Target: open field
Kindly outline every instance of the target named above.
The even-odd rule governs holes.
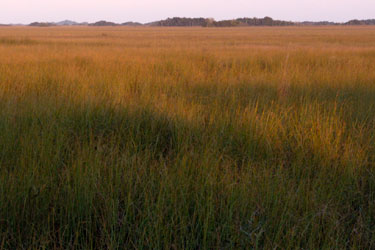
[[[100,28],[86,27],[46,28],[0,27],[0,248],[86,249],[90,248],[185,249],[302,248],[306,249],[329,248],[369,249],[375,247],[375,27],[347,27],[223,28]]]

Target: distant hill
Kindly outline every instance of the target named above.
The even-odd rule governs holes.
[[[65,21],[57,22],[56,25],[61,26],[67,26],[78,25],[78,23],[73,21],[67,20],[63,20]]]
[[[63,21],[62,21],[54,23],[55,25],[60,26],[80,26],[78,25],[84,26],[89,24],[86,22],[80,23],[73,21],[69,20],[65,20]]]
[[[138,22],[126,22],[121,24],[123,26],[143,26],[143,24]]]

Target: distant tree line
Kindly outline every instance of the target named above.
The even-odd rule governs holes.
[[[94,23],[89,24],[89,26],[116,26],[119,25],[113,22],[103,21],[99,21]]]
[[[346,25],[375,25],[375,19],[371,19],[367,20],[352,20],[346,23]]]
[[[176,17],[172,18],[169,18],[165,20],[162,20],[146,24],[146,25],[151,26],[205,26],[207,22],[207,19],[203,18],[183,18]]]
[[[28,25],[33,26],[45,27],[52,26],[82,25],[97,26],[150,26],[173,27],[191,27],[195,26],[206,27],[231,27],[254,26],[312,26],[335,25],[375,25],[375,19],[363,20],[352,20],[345,23],[340,23],[324,21],[314,22],[307,21],[305,22],[295,22],[287,21],[275,20],[270,17],[258,18],[241,18],[230,20],[215,21],[213,18],[185,18],[176,17],[144,24],[136,22],[127,22],[120,24],[112,22],[104,21],[104,20],[93,23],[79,23],[72,21],[67,20],[60,22],[55,23],[51,22],[34,22]]]
[[[44,22],[32,22],[34,23],[30,23],[29,26],[45,27],[54,26],[58,26],[54,23]]]
[[[295,25],[295,23],[291,22],[275,20],[269,17],[261,18],[240,18],[232,20],[215,21],[214,19],[206,18],[183,18],[175,17],[173,18],[169,18],[165,20],[158,21],[146,24],[146,25],[151,26],[191,26],[214,27],[226,27],[249,26],[278,26]]]
[[[293,22],[287,21],[273,20],[273,19],[269,17],[265,17],[263,18],[240,18],[235,20],[239,22],[239,23],[244,24],[248,26],[286,26],[295,25],[295,23]]]

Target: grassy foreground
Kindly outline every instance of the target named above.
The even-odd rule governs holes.
[[[0,248],[51,249],[116,249],[120,248],[155,249],[231,249],[340,248],[369,249],[375,246],[375,27],[257,28],[210,29],[200,28],[5,28],[0,28]]]

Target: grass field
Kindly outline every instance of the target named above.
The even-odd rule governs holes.
[[[0,248],[9,249],[118,249],[245,249],[336,248],[369,249],[375,247],[375,27],[347,27],[223,28],[100,28],[88,27],[44,28],[0,27]]]

